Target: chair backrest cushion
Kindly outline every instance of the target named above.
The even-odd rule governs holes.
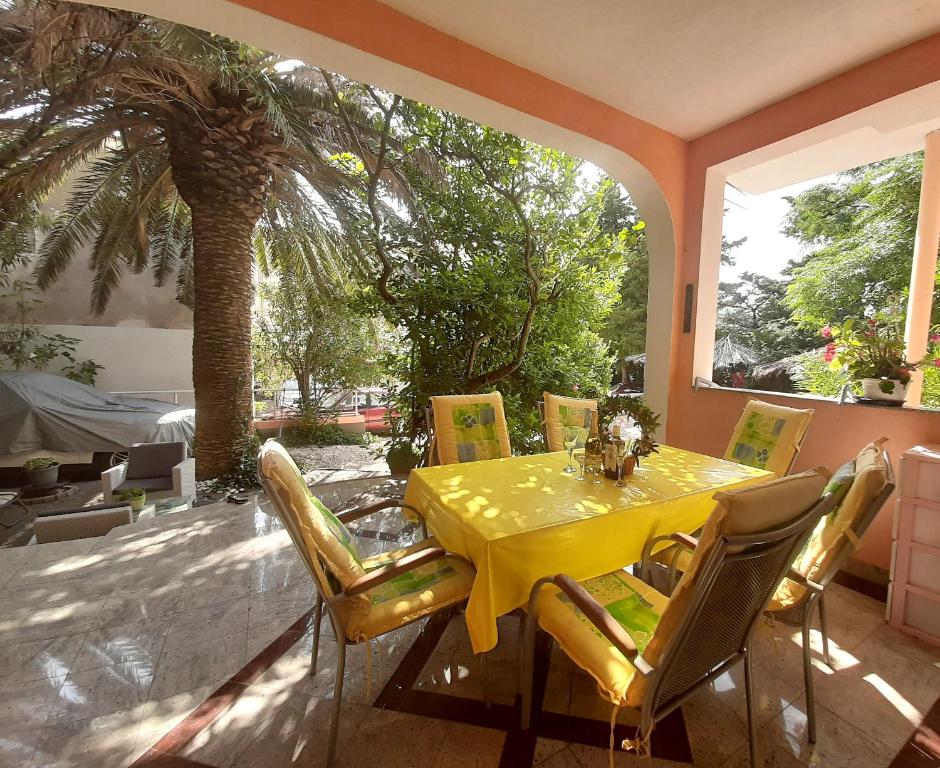
[[[434,416],[435,440],[439,462],[443,465],[511,456],[511,451],[502,398],[498,391],[487,394],[431,397]]]
[[[787,474],[804,438],[814,413],[813,409],[796,409],[777,405],[754,399],[748,402],[737,423],[723,458],[738,463],[775,472],[779,478]]]
[[[259,453],[260,472],[274,491],[272,502],[294,538],[302,543],[298,547],[308,566],[322,578],[321,561],[343,589],[366,573],[352,535],[341,521],[311,493],[294,461],[283,447],[274,440],[268,440]]]
[[[125,479],[163,477],[170,476],[174,467],[187,459],[187,447],[186,442],[176,442],[143,443],[130,446],[128,453],[128,467]]]
[[[716,506],[704,527],[688,569],[678,583],[643,654],[645,659],[654,667],[658,666],[667,643],[673,636],[691,608],[695,590],[701,573],[710,556],[722,537],[770,531],[785,526],[807,511],[820,497],[830,476],[829,471],[821,467],[759,485],[733,491],[721,492],[715,495]],[[627,705],[640,706],[648,681],[642,676],[636,675],[627,692]]]
[[[882,445],[888,439],[883,437],[865,446],[855,459],[843,465],[835,474],[825,490],[834,492],[838,505],[820,520],[806,545],[794,562],[793,567],[810,581],[819,582],[832,576],[831,570],[838,565],[839,555],[847,536],[862,536],[865,531],[860,529],[860,523],[888,481],[887,464]],[[802,600],[807,592],[806,587],[785,578],[768,605],[769,611],[779,611],[790,607]]]
[[[593,399],[582,399],[560,396],[546,392],[543,394],[545,433],[548,451],[559,451],[564,450],[564,428],[569,427],[578,428],[581,432],[578,441],[578,447],[582,447],[592,425],[592,412],[595,423],[597,418],[597,401]]]

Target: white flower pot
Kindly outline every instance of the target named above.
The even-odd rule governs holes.
[[[905,400],[907,392],[907,385],[902,385],[900,381],[896,380],[873,378],[865,378],[861,380],[863,392],[863,396],[868,399],[901,402]],[[889,393],[883,391],[880,387],[882,381],[888,381],[893,387],[893,391]]]

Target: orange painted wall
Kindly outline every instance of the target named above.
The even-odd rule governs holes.
[[[675,329],[679,329],[682,286],[698,282],[706,170],[712,166],[910,90],[940,80],[940,35],[933,36],[881,57],[712,132],[692,142],[689,148],[684,207],[686,211],[674,307]],[[914,410],[889,410],[855,405],[839,406],[831,402],[767,396],[768,400],[797,407],[813,407],[817,411],[796,469],[820,465],[836,468],[872,439],[884,435],[890,439],[888,446],[895,457],[914,444],[940,441],[940,414]],[[670,386],[668,441],[673,444],[719,456],[748,395],[742,392],[704,389],[696,393],[691,385],[694,335],[678,334]],[[857,559],[882,568],[889,568],[893,503],[888,504],[865,538]]]

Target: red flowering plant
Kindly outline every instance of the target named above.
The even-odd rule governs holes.
[[[935,327],[930,332],[927,354],[918,361],[908,361],[905,354],[904,327],[904,315],[899,301],[892,308],[876,312],[869,317],[860,319],[850,318],[839,324],[829,324],[821,329],[822,336],[829,340],[822,356],[832,370],[846,369],[854,381],[872,378],[882,380],[878,387],[884,392],[890,394],[893,390],[893,381],[899,381],[903,387],[909,383],[913,371],[926,365],[940,366],[940,331]]]

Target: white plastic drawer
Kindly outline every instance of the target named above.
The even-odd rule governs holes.
[[[900,492],[902,496],[940,502],[940,463],[911,457],[906,455],[901,458],[900,465]]]
[[[940,597],[940,556],[913,548],[910,553],[908,583],[935,593]],[[936,606],[936,610],[940,611],[940,606]]]
[[[940,602],[922,596],[909,591],[905,597],[904,612],[904,624],[932,636],[940,642]]]

